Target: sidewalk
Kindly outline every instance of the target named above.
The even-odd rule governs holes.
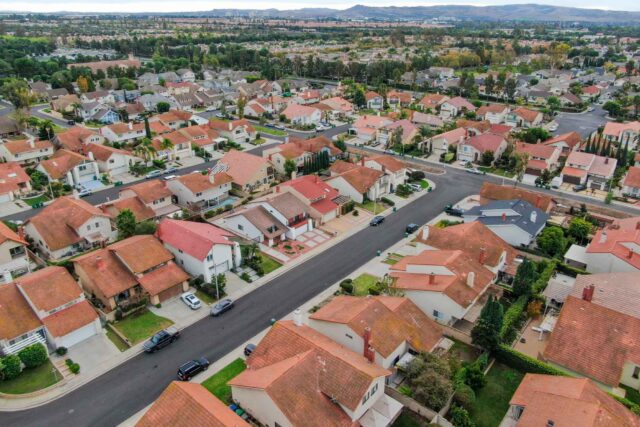
[[[0,398],[0,411],[15,411],[28,409],[43,405],[63,396],[100,376],[137,355],[143,351],[144,341],[125,351],[107,359],[91,372],[83,372],[51,387],[49,390],[37,392],[26,397]],[[239,299],[256,289],[268,283],[317,255],[359,232],[369,226],[368,222],[362,224],[335,238],[313,250],[303,254],[269,274],[229,294],[228,297],[234,300]],[[174,326],[181,330],[208,316],[210,310],[202,309],[194,312],[190,317],[176,320]],[[401,209],[421,197],[430,195],[426,190],[406,199],[400,199],[396,204],[396,209]],[[321,295],[331,295],[335,290],[332,286],[311,301],[315,301]],[[387,216],[394,212],[390,207],[379,215]],[[431,187],[436,190],[435,182],[428,180]],[[222,364],[221,359],[212,365]],[[209,369],[207,377],[213,373]],[[406,243],[404,238],[401,243]]]

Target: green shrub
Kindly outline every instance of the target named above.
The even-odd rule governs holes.
[[[10,355],[2,359],[2,364],[4,365],[3,374],[5,380],[13,379],[19,376],[22,371],[22,365],[21,361],[19,357],[15,355]]]
[[[48,358],[48,354],[46,349],[43,345],[38,343],[29,346],[21,350],[18,354],[18,356],[26,368],[31,369],[39,366],[45,363]]]
[[[247,272],[243,272],[241,276],[242,279],[249,283],[253,282],[252,281],[248,273]]]
[[[72,373],[77,374],[80,372],[80,366],[78,363],[74,363],[70,365],[69,368]]]
[[[356,209],[354,209],[352,215],[355,217],[359,216],[359,211]]]
[[[386,197],[382,197],[381,196],[380,201],[390,206],[395,206],[395,202],[392,200]]]
[[[464,371],[464,383],[475,391],[479,390],[486,385],[486,379],[483,372],[478,364],[475,363],[468,366]]]
[[[56,348],[56,354],[60,356],[62,356],[66,355],[67,351],[67,348],[63,346]]]
[[[354,287],[351,279],[344,279],[340,284],[341,289],[347,294],[353,294],[353,291]]]
[[[468,412],[465,408],[458,406],[453,406],[449,413],[450,418],[450,422],[456,427],[474,427],[475,425],[470,416]]]
[[[410,397],[413,395],[413,391],[407,386],[403,385],[398,388],[398,390],[399,392],[404,395]]]
[[[637,404],[633,402],[628,399],[621,397],[611,393],[609,393],[610,395],[611,396],[630,410],[636,415],[640,415],[640,405]]]
[[[529,295],[522,295],[513,303],[505,313],[503,319],[503,323],[500,332],[500,338],[503,343],[511,343],[516,337],[517,331],[522,321],[524,312],[529,301]]]
[[[577,277],[577,275],[582,275],[591,274],[585,270],[573,267],[561,262],[559,262],[556,266],[557,271],[563,274],[565,274],[573,277]]]
[[[216,212],[213,210],[209,210],[211,211],[207,211],[204,215],[205,218],[207,219],[211,218],[216,215]]]
[[[474,390],[466,384],[458,384],[455,389],[455,392],[453,398],[453,403],[466,409],[468,409],[472,406],[475,401],[476,397]]]
[[[543,270],[538,277],[538,279],[534,283],[532,287],[533,294],[535,295],[539,294],[544,291],[546,287],[556,268],[557,261],[553,260],[546,265]]]
[[[501,345],[494,351],[493,356],[499,361],[510,367],[523,372],[530,373],[544,374],[562,376],[569,376],[568,374],[546,363],[521,353],[508,346],[503,344]]]

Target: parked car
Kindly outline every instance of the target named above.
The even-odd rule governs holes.
[[[148,341],[143,344],[144,351],[148,353],[153,353],[163,348],[176,341],[180,337],[180,333],[175,327],[171,327],[157,333],[151,337]]]
[[[247,358],[248,357],[252,354],[256,347],[256,345],[251,343],[250,343],[246,345],[244,349],[244,354]]]
[[[410,184],[406,184],[415,192],[419,192],[423,190],[422,186],[418,184],[412,183],[408,183]]]
[[[179,380],[184,381],[188,381],[192,378],[199,373],[207,370],[210,366],[210,362],[206,358],[202,357],[202,358],[194,360],[190,360],[179,367],[177,374]]]
[[[76,122],[73,120],[67,120],[67,124],[70,125],[74,126],[75,124],[76,126]]]
[[[273,126],[275,127],[275,129],[281,130],[285,130],[285,126],[277,124]]]
[[[588,112],[592,112],[596,109],[592,106],[589,106],[587,109]]]
[[[222,300],[217,303],[212,307],[210,312],[211,316],[216,317],[233,308],[234,304],[232,300],[227,298]]]
[[[459,160],[459,164],[462,166],[466,167],[469,162],[466,160],[461,160],[460,162]]]
[[[174,167],[172,167],[164,169],[163,173],[166,174],[173,174],[179,171],[178,170],[178,169]]]
[[[194,310],[199,309],[201,306],[201,301],[191,292],[186,292],[182,294],[181,295],[181,300],[190,308]]]
[[[78,196],[82,198],[82,197],[86,197],[93,194],[93,191],[90,189],[85,188],[81,188],[78,192]]]
[[[221,119],[225,117],[225,115],[219,112],[220,113],[216,113],[215,115],[216,117]]]
[[[164,171],[162,170],[153,170],[145,175],[145,178],[148,179],[155,178],[159,177],[164,174]]]
[[[559,126],[557,123],[553,122],[548,126],[548,130],[552,132],[554,132],[558,130]]]
[[[216,111],[216,110],[215,106],[209,106],[204,110],[207,112],[212,112]]]
[[[166,181],[167,181],[177,178],[177,175],[167,175],[162,178],[162,179]]]
[[[482,171],[477,168],[473,167],[474,168],[470,168],[466,169],[467,172],[472,174],[481,175],[485,174],[486,173]]]
[[[411,223],[407,225],[405,231],[410,234],[411,234],[417,231],[420,227],[419,225],[414,223]]]
[[[464,212],[463,210],[456,208],[449,204],[448,206],[447,204],[444,210],[448,215],[462,217]]]
[[[380,225],[384,222],[385,218],[386,217],[378,215],[371,219],[370,224],[370,226],[376,226]]]
[[[583,184],[579,184],[574,186],[573,189],[574,192],[579,192],[583,191],[587,189],[587,186]]]

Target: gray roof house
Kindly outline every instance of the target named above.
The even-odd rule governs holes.
[[[518,199],[504,200],[494,201],[484,205],[474,207],[464,212],[463,217],[465,223],[474,221],[478,221],[486,226],[497,235],[512,246],[529,246],[543,229],[550,216],[543,211],[535,207],[526,201]]]

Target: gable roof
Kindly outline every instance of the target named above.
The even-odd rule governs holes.
[[[41,326],[41,322],[22,295],[15,283],[11,283],[0,286],[0,339],[10,340],[33,330]]]
[[[50,266],[18,278],[14,281],[18,286],[28,297],[34,306],[39,310],[48,311],[61,306],[82,296],[81,289],[67,270],[63,267]]]
[[[624,178],[623,185],[636,188],[640,188],[640,167],[630,166],[627,173]]]
[[[227,170],[224,171],[232,178],[234,183],[238,185],[243,186],[250,183],[251,179],[264,167],[266,167],[270,164],[268,160],[263,158],[262,157],[232,149],[225,154],[218,162],[227,166]]]
[[[56,179],[61,179],[76,166],[84,162],[90,161],[90,159],[78,153],[64,149],[60,149],[53,154],[49,159],[43,160],[39,163],[51,178]]]
[[[277,237],[283,234],[287,231],[286,226],[282,223],[266,209],[261,205],[256,205],[252,206],[246,206],[241,209],[236,209],[235,212],[226,217],[229,218],[236,216],[242,216],[257,228],[259,229],[261,233],[269,238]]]
[[[18,191],[20,188],[20,184],[25,184],[30,182],[30,178],[21,166],[16,162],[7,162],[5,163],[0,163],[0,194]]]
[[[623,220],[617,220],[611,225],[604,229],[598,229],[593,238],[587,247],[586,253],[608,253],[629,264],[635,268],[640,270],[640,252],[638,249],[640,246],[640,217],[634,217]]]
[[[120,191],[120,195],[124,192],[131,191],[146,204],[152,203],[154,201],[163,198],[171,197],[172,193],[167,187],[165,181],[158,179],[151,179],[128,187]]]
[[[594,286],[594,290],[591,302],[593,303],[640,319],[640,287],[637,286],[640,282],[640,272],[629,273],[615,272],[617,273],[608,273],[585,275],[578,275],[570,292],[570,294],[576,298],[581,298],[584,289],[592,285]]]
[[[74,126],[62,132],[61,132],[56,135],[56,140],[63,148],[71,151],[80,152],[82,151],[85,139],[91,136],[99,136],[99,133],[82,126]]]
[[[524,120],[528,122],[532,122],[536,120],[536,119],[541,113],[538,111],[532,110],[522,107],[517,107],[512,113],[520,117]]]
[[[16,140],[9,140],[3,143],[4,148],[8,151],[13,155],[18,154],[35,151],[40,152],[38,151],[44,150],[53,149],[53,146],[50,141],[46,140],[39,140],[31,141],[24,139],[20,139]]]
[[[232,182],[232,177],[226,173],[222,172],[217,173],[212,176],[211,174],[204,175],[198,172],[195,172],[179,176],[175,179],[186,187],[190,191],[195,194],[201,192],[217,188],[227,183]]]
[[[170,245],[200,260],[204,260],[215,245],[226,245],[231,246],[235,244],[230,238],[232,234],[220,228],[210,224],[190,221],[182,221],[165,218],[158,226],[156,234],[161,241]]]
[[[488,151],[496,152],[505,141],[504,136],[493,134],[487,133],[473,136],[465,140],[462,144],[471,146],[481,153]]]
[[[144,203],[142,201],[139,197],[135,196],[122,199],[117,199],[111,202],[108,202],[100,206],[101,210],[113,219],[117,217],[119,213],[126,209],[131,210],[135,217],[137,223],[154,218],[156,214],[153,210]]]
[[[0,221],[0,245],[7,241],[11,241],[25,245],[29,244],[2,221]]]
[[[330,178],[327,183],[339,178],[342,178],[357,191],[362,194],[368,191],[376,182],[383,175],[383,171],[378,171],[373,169],[356,165],[356,167],[342,173],[335,177]]]
[[[481,199],[484,199],[484,204],[488,200],[496,200],[519,199],[525,200],[534,206],[548,213],[554,204],[552,197],[536,192],[526,190],[522,188],[516,187],[509,185],[504,186],[487,182],[484,182],[481,188],[480,193]]]
[[[405,164],[403,162],[392,156],[386,155],[377,155],[365,158],[365,162],[368,161],[373,161],[377,163],[383,167],[387,170],[393,172],[397,172],[402,170],[406,168]]]
[[[464,216],[477,216],[477,220],[488,226],[495,226],[514,225],[518,227],[531,235],[535,235],[545,224],[549,217],[549,215],[524,200],[518,199],[513,199],[509,200],[502,200],[490,202],[484,205],[475,206],[464,212]],[[484,213],[488,211],[503,211],[503,215],[496,215],[495,212]]]
[[[152,268],[169,261],[173,259],[173,255],[152,235],[136,235],[109,245],[108,249],[116,254],[119,259],[124,262],[129,269],[135,273],[144,273]]]
[[[83,151],[88,155],[88,153],[92,153],[95,160],[105,162],[109,160],[112,155],[119,155],[126,156],[134,158],[135,156],[130,152],[125,150],[119,149],[109,146],[98,144],[93,144],[93,143],[85,146]]]

